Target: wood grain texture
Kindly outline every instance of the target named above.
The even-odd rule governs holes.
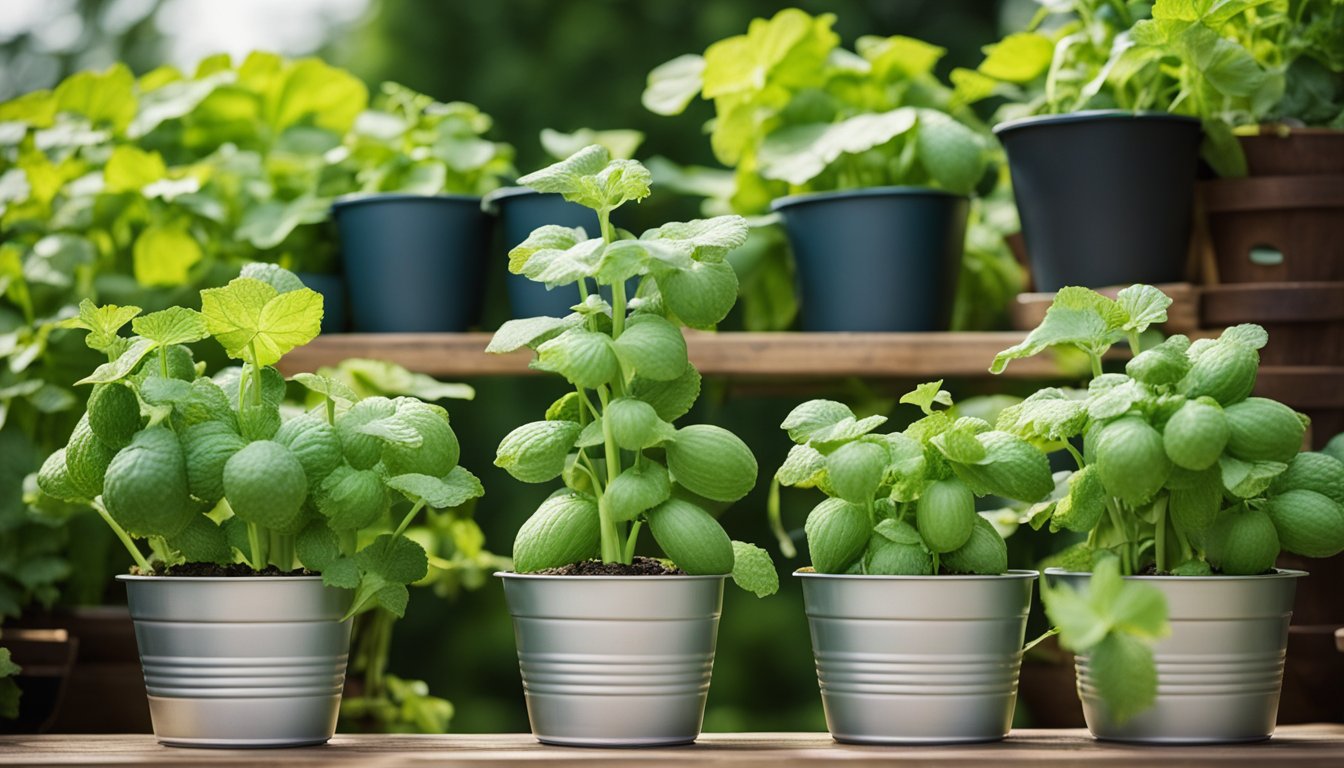
[[[857,767],[884,765],[1082,767],[1133,765],[1182,766],[1338,766],[1344,763],[1344,725],[1282,726],[1274,738],[1263,744],[1202,746],[1134,746],[1096,742],[1083,730],[1019,730],[1001,743],[955,746],[885,747],[840,745],[824,733],[706,734],[693,746],[642,750],[579,749],[541,746],[526,734],[416,736],[412,735],[338,735],[326,746],[278,750],[192,750],[161,747],[148,735],[78,736],[0,736],[0,765],[157,765],[184,764],[215,766],[360,766],[364,768],[435,765],[442,766],[488,765],[503,768],[534,766],[650,766],[661,767],[713,765],[806,768],[832,764]]]
[[[927,333],[686,333],[690,359],[704,375],[759,378],[811,378],[860,377],[897,379],[976,378],[989,377],[988,368],[996,353],[1021,341],[1026,334],[1015,332]],[[287,375],[333,364],[350,357],[386,359],[412,370],[445,379],[534,374],[528,367],[532,354],[527,349],[505,355],[488,355],[483,352],[490,339],[489,333],[433,334],[336,334],[323,336],[284,357],[279,367]],[[1049,353],[1011,363],[1004,376],[1022,379],[1069,379],[1086,372],[1063,372]]]

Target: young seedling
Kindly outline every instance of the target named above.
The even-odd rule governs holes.
[[[1007,571],[1007,545],[991,523],[975,511],[975,497],[990,494],[1031,501],[1045,496],[1053,486],[1047,459],[1037,447],[978,418],[950,416],[951,397],[939,381],[923,384],[900,400],[918,406],[925,415],[900,433],[879,434],[872,432],[887,420],[882,415],[858,419],[846,405],[828,400],[812,400],[796,408],[781,425],[796,444],[774,478],[781,486],[816,487],[829,497],[811,511],[804,526],[813,567],[817,572],[878,575],[997,574]],[[771,506],[772,521],[783,546],[789,542],[779,523],[777,499]]]
[[[109,358],[81,383],[94,385],[87,410],[65,446],[49,457],[38,474],[38,487],[50,497],[91,506],[117,534],[143,574],[157,574],[188,563],[241,564],[255,571],[292,572],[297,566],[322,575],[325,584],[355,591],[349,615],[380,605],[400,617],[409,599],[406,586],[426,576],[427,553],[403,533],[423,508],[452,508],[484,493],[477,479],[458,465],[459,445],[443,409],[414,398],[360,397],[336,379],[301,373],[294,379],[324,399],[318,411],[283,419],[280,406],[287,384],[274,365],[285,354],[318,336],[323,300],[290,273],[272,265],[253,264],[227,286],[201,291],[202,311],[176,307],[141,316],[139,307],[97,306],[86,300],[68,325],[88,330],[87,344]],[[243,365],[206,377],[188,345],[211,337]],[[410,502],[410,510],[395,525],[387,519],[397,495]],[[135,539],[147,539],[152,554],[145,556]],[[119,335],[129,321],[135,336]]]
[[[650,173],[636,160],[612,160],[607,149],[594,144],[549,167],[519,179],[519,183],[543,193],[557,193],[597,212],[599,233],[551,225],[539,228],[509,253],[509,270],[552,287],[575,286],[578,303],[570,316],[511,320],[498,330],[486,351],[504,354],[527,346],[537,352],[532,367],[561,375],[576,388],[549,407],[545,419],[517,427],[500,442],[495,463],[523,482],[544,483],[560,478],[566,487],[547,499],[518,532],[514,547],[514,568],[521,573],[546,570],[597,557],[604,563],[630,564],[645,526],[669,560],[687,574],[731,574],[738,585],[763,597],[777,590],[779,580],[767,553],[751,544],[731,541],[711,512],[746,495],[756,483],[757,462],[747,445],[729,431],[713,425],[673,426],[692,407],[700,391],[700,375],[689,361],[681,326],[711,328],[725,317],[737,298],[737,278],[724,257],[746,239],[748,225],[738,216],[667,224],[635,238],[611,226],[611,212],[624,204],[650,195]],[[637,295],[627,297],[626,280],[640,278]],[[595,286],[609,287],[612,302],[603,301]]]
[[[1165,633],[1165,605],[1154,588],[1120,581],[1117,576],[1154,573],[1180,576],[1249,575],[1270,572],[1281,550],[1309,557],[1329,557],[1344,549],[1344,465],[1326,453],[1298,453],[1308,420],[1282,403],[1251,396],[1266,332],[1255,324],[1227,328],[1218,338],[1193,341],[1179,334],[1144,349],[1141,334],[1153,324],[1164,322],[1171,299],[1152,286],[1136,285],[1122,290],[1114,301],[1082,287],[1061,289],[1041,324],[1023,342],[997,355],[990,370],[999,373],[1012,361],[1059,345],[1081,349],[1091,360],[1093,375],[1085,392],[1044,388],[999,415],[998,428],[1049,451],[1067,451],[1077,468],[1061,476],[1050,499],[1031,508],[1024,520],[1034,527],[1086,533],[1086,540],[1050,558],[1047,564],[1095,574],[1087,597],[1041,584],[1046,607],[1066,647],[1091,654],[1094,667],[1115,673],[1097,678],[1098,687],[1119,719],[1143,710],[1156,696],[1156,672],[1149,647],[1138,641]],[[1111,345],[1127,339],[1133,355],[1122,373],[1102,373],[1102,358]]]

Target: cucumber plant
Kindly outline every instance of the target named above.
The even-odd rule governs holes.
[[[1092,377],[1085,391],[1043,388],[1000,414],[997,427],[1049,451],[1066,451],[1076,469],[1060,474],[1052,497],[1028,509],[1024,523],[1085,534],[1086,539],[1051,557],[1046,564],[1094,574],[1088,596],[1042,583],[1042,597],[1064,645],[1093,656],[1097,686],[1121,719],[1146,707],[1156,694],[1156,671],[1146,642],[1167,632],[1165,604],[1156,588],[1120,581],[1119,576],[1152,573],[1177,576],[1250,575],[1270,572],[1281,550],[1309,557],[1329,557],[1344,549],[1344,464],[1327,453],[1299,452],[1308,418],[1273,400],[1251,396],[1266,332],[1256,324],[1226,328],[1218,338],[1191,340],[1179,334],[1144,349],[1141,335],[1153,324],[1164,322],[1171,299],[1152,286],[1134,285],[1110,299],[1083,287],[1061,289],[1042,322],[1023,342],[997,355],[990,370],[998,374],[1012,361],[1058,346],[1080,349],[1091,361]],[[1102,357],[1111,345],[1126,339],[1133,354],[1122,373],[1103,373]]]
[[[549,408],[544,419],[519,426],[500,441],[495,463],[523,482],[544,483],[560,478],[565,487],[549,497],[519,529],[513,551],[515,570],[521,573],[557,568],[596,557],[609,564],[631,564],[643,528],[647,527],[666,557],[688,574],[731,574],[738,585],[763,597],[778,590],[778,578],[768,554],[751,544],[732,541],[711,512],[746,495],[756,485],[757,461],[746,444],[726,429],[704,424],[676,427],[673,423],[688,412],[700,393],[700,374],[689,361],[681,326],[711,328],[726,316],[737,298],[737,278],[724,257],[747,239],[747,222],[737,215],[666,224],[637,238],[612,226],[611,211],[649,196],[651,175],[638,161],[615,159],[600,145],[589,145],[563,160],[518,180],[520,184],[544,193],[557,193],[596,212],[600,228],[593,238],[582,229],[550,225],[539,228],[509,253],[509,270],[551,287],[571,286],[577,303],[569,316],[510,320],[497,331],[486,352],[507,353],[526,347],[535,350],[534,368],[559,374],[575,387]],[[628,297],[626,281],[639,278],[636,294]],[[610,290],[611,302],[604,300],[595,286]]]
[[[828,496],[810,512],[804,527],[813,568],[816,572],[872,575],[999,574],[1007,569],[1007,545],[992,524],[975,511],[975,497],[990,494],[1031,501],[1047,496],[1053,486],[1047,458],[1037,446],[974,417],[953,418],[951,396],[937,381],[923,384],[901,398],[901,402],[916,405],[925,415],[902,432],[874,433],[887,419],[879,415],[859,419],[845,404],[827,400],[813,400],[796,407],[781,425],[795,444],[774,478],[779,485],[819,489]],[[771,517],[786,553],[792,548],[780,525],[777,500],[771,504]]]
[[[138,306],[95,305],[86,299],[67,326],[87,330],[86,343],[109,359],[79,383],[93,386],[87,408],[64,448],[52,453],[38,473],[38,487],[50,497],[91,506],[121,539],[142,574],[160,574],[187,563],[240,564],[257,572],[290,572],[299,567],[321,574],[327,585],[354,590],[350,615],[378,606],[402,616],[408,600],[407,586],[427,576],[428,558],[422,546],[404,534],[421,509],[455,507],[484,493],[478,480],[458,464],[459,445],[444,409],[411,397],[361,397],[335,378],[299,373],[293,379],[322,397],[318,408],[284,417],[285,378],[273,367],[286,353],[318,336],[323,297],[305,287],[294,274],[273,265],[252,264],[225,286],[201,291],[201,311],[177,307],[142,315]],[[211,337],[243,364],[206,377],[188,345]],[[395,496],[410,501],[410,509],[396,524],[388,519]],[[136,539],[147,540],[151,554],[145,555]],[[119,333],[130,322],[134,336]]]

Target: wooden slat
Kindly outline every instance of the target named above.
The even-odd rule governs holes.
[[[835,764],[855,767],[890,765],[935,766],[1072,766],[1083,767],[1137,765],[1199,767],[1230,766],[1338,766],[1344,763],[1344,725],[1283,726],[1271,740],[1264,744],[1191,746],[1133,746],[1096,742],[1082,730],[1017,730],[1004,742],[958,746],[914,746],[888,747],[839,745],[825,733],[706,734],[693,746],[640,750],[577,749],[541,746],[528,734],[415,736],[411,735],[338,735],[327,746],[276,750],[222,750],[161,748],[148,735],[74,736],[0,736],[0,764],[47,765],[153,765],[186,764],[216,766],[372,766],[376,767],[489,765],[498,768],[524,768],[530,766],[694,766],[713,765],[806,768]]]
[[[688,356],[704,375],[768,378],[807,378],[858,377],[911,379],[986,377],[994,354],[1021,341],[1025,334],[1016,332],[959,333],[717,333],[688,332]],[[410,369],[445,379],[532,374],[527,365],[532,355],[527,349],[506,355],[485,355],[490,333],[434,334],[347,334],[323,336],[286,356],[280,366],[286,374],[308,371],[352,357],[382,358]],[[1049,353],[1034,358],[1014,361],[1003,375],[1030,379],[1072,378],[1074,374],[1062,371]]]

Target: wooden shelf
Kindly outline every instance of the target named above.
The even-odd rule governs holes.
[[[1004,742],[974,745],[881,747],[837,744],[825,733],[707,734],[692,746],[635,750],[561,748],[540,745],[528,734],[378,735],[338,735],[326,746],[272,750],[178,749],[159,746],[150,735],[76,735],[0,736],[0,764],[45,765],[163,765],[255,766],[263,763],[278,766],[488,766],[515,768],[530,766],[662,766],[727,765],[811,768],[822,765],[1003,766],[1175,765],[1186,766],[1338,766],[1344,763],[1344,725],[1282,726],[1271,740],[1262,744],[1190,746],[1134,746],[1094,741],[1084,730],[1015,730]]]
[[[978,378],[990,376],[988,368],[996,353],[1023,340],[1025,332],[957,333],[687,333],[689,358],[704,375],[737,377],[803,379],[853,377],[922,380],[941,378]],[[421,334],[328,334],[289,354],[279,365],[286,375],[337,363],[351,357],[384,359],[442,379],[535,374],[527,365],[533,354],[528,349],[505,355],[488,355],[483,352],[490,339],[490,333],[429,333]],[[1014,361],[1003,375],[1021,379],[1068,379],[1084,372],[1065,372],[1048,352],[1034,358]]]

